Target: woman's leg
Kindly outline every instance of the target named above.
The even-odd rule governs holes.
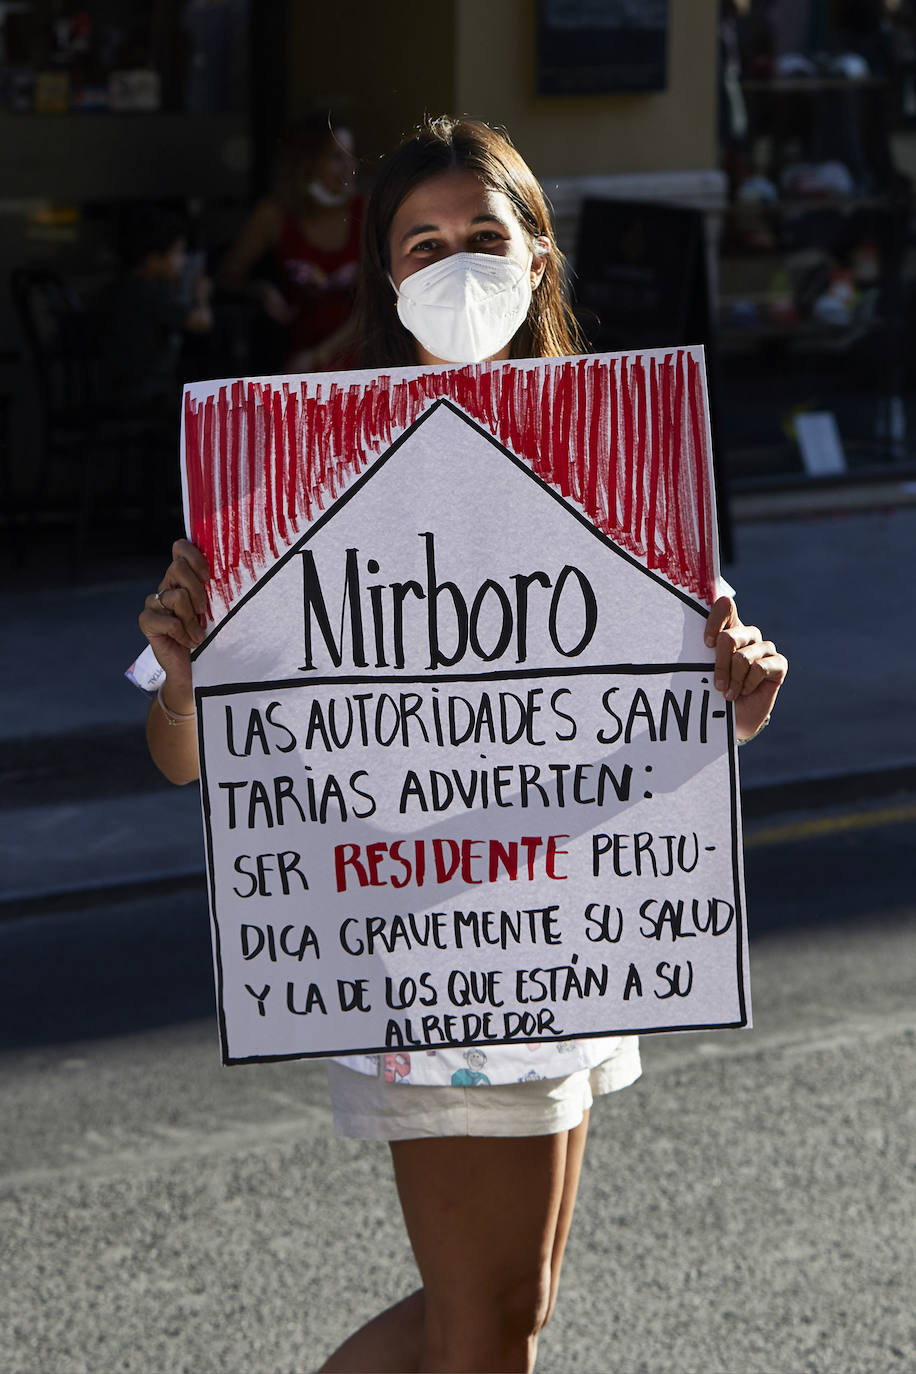
[[[378,1315],[353,1335],[326,1361],[322,1374],[410,1374],[418,1370],[533,1369],[537,1334],[555,1306],[561,1264],[573,1214],[588,1126],[588,1112],[578,1128],[552,1136],[515,1139],[451,1138],[393,1143],[391,1149],[408,1229],[425,1287]],[[460,1213],[460,1225],[449,1227],[447,1218]],[[427,1285],[432,1309],[427,1323]]]
[[[395,1172],[406,1224],[423,1282],[424,1324],[419,1369],[450,1371],[528,1371],[534,1368],[538,1334],[548,1315],[555,1292],[553,1269],[561,1260],[571,1218],[581,1158],[581,1133],[570,1152],[570,1131],[553,1135],[515,1138],[439,1138],[391,1143]],[[567,1188],[567,1163],[572,1165],[573,1175]]]
[[[573,1217],[589,1125],[589,1112],[585,1111],[581,1124],[568,1132],[566,1155],[566,1164],[561,1202],[556,1228],[551,1263],[551,1285],[550,1298],[545,1323],[552,1315],[556,1302],[562,1263]]]

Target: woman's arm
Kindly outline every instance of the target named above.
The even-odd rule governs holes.
[[[156,592],[148,596],[138,622],[167,677],[151,706],[147,720],[146,738],[151,755],[157,767],[173,783],[182,784],[196,780],[199,774],[191,673],[190,651],[204,640],[200,620],[206,608],[205,584],[210,575],[206,560],[198,547],[185,540],[177,540],[172,549],[173,558]]]
[[[705,638],[707,646],[716,650],[714,677],[715,686],[734,706],[738,742],[745,742],[755,736],[767,723],[788,669],[787,659],[777,652],[773,643],[763,639],[759,628],[742,624],[734,600],[729,597],[720,597],[713,606],[708,617]]]
[[[218,277],[221,284],[231,288],[238,289],[244,286],[252,269],[262,257],[274,247],[279,240],[282,226],[282,211],[278,202],[270,197],[258,203],[242,226],[220,265]]]
[[[264,255],[279,243],[282,226],[283,211],[279,203],[269,197],[258,204],[243,226],[220,266],[218,281],[223,287],[244,293],[257,302],[269,318],[281,325],[289,325],[296,315],[296,311],[284,297],[279,288],[272,281],[250,278],[251,271]]]

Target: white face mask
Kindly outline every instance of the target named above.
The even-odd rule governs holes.
[[[397,292],[397,314],[406,328],[433,357],[450,362],[478,362],[496,355],[512,338],[528,314],[532,296],[529,265],[523,266],[513,259],[486,253],[456,253],[429,265],[405,278]]]
[[[347,190],[336,192],[329,190],[319,179],[313,179],[308,184],[306,189],[310,197],[323,207],[327,208],[340,206],[347,203],[350,198],[351,192]]]

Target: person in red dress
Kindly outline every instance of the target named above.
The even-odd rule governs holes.
[[[269,319],[286,330],[284,368],[291,372],[319,371],[336,364],[346,340],[354,301],[361,237],[363,204],[354,187],[355,158],[352,132],[344,127],[334,127],[326,114],[312,116],[290,132],[284,142],[278,166],[275,192],[258,202],[224,258],[219,275],[221,285],[230,290],[243,290],[256,300]]]

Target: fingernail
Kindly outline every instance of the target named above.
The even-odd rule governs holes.
[[[712,647],[715,642],[714,637],[708,634],[705,637],[705,643],[707,647]]]
[[[715,678],[715,688],[721,692],[725,691],[726,684],[724,680],[720,678]]]

